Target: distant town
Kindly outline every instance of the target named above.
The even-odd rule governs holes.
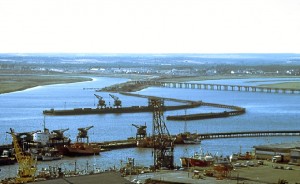
[[[219,56],[215,58],[213,57],[197,57],[188,55],[178,56],[158,56],[154,57],[142,56],[97,56],[60,56],[39,56],[0,55],[0,70],[1,74],[8,74],[13,73],[18,74],[76,74],[88,74],[99,75],[122,74],[158,75],[159,76],[240,76],[286,76],[291,77],[300,75],[300,64],[298,55],[272,55],[272,57],[267,57],[263,55],[261,57],[241,59],[235,56],[231,58]]]

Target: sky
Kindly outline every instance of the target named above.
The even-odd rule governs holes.
[[[300,53],[300,0],[0,0],[0,53]]]

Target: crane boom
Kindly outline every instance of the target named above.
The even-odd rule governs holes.
[[[25,183],[29,182],[34,181],[35,177],[35,173],[37,169],[36,166],[37,161],[30,154],[28,155],[23,152],[18,142],[17,136],[12,128],[10,128],[10,132],[6,132],[10,134],[11,134],[13,140],[13,144],[15,151],[15,156],[19,165],[18,174],[17,173],[16,183]]]
[[[100,100],[101,100],[103,99],[104,98],[96,94],[93,94]]]

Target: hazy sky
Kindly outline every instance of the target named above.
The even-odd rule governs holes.
[[[16,53],[39,52],[105,53],[242,53],[276,53],[280,52],[291,53],[300,53],[300,0],[0,0],[0,53],[12,52]]]

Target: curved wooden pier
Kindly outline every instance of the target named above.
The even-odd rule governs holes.
[[[193,104],[198,103],[202,104],[199,106],[209,106],[219,108],[232,109],[229,111],[218,112],[212,113],[213,112],[207,113],[202,113],[183,115],[167,116],[166,119],[169,120],[183,121],[190,120],[210,119],[211,118],[219,118],[233,116],[244,114],[246,111],[246,109],[241,107],[236,106],[228,105],[213,103],[209,103],[201,101],[200,102],[196,101],[180,100],[181,99],[166,98],[158,97],[165,100],[180,102],[183,103],[188,103],[192,105]],[[119,93],[124,95],[135,96],[145,98],[159,98],[157,97],[144,95],[129,93],[122,92],[124,93]]]
[[[197,120],[215,118],[220,118],[239,115],[246,113],[246,109],[241,107],[228,105],[212,103],[202,102],[202,105],[200,106],[208,106],[220,108],[233,109],[229,111],[218,112],[212,113],[214,112],[206,113],[201,113],[193,114],[183,115],[167,116],[167,120],[175,120],[179,121],[192,120]]]

